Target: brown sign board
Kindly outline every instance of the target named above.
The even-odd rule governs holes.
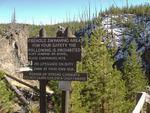
[[[28,41],[28,60],[33,61],[80,61],[81,59],[81,39],[73,38],[29,38]]]
[[[42,73],[30,71],[28,72],[24,72],[24,76],[23,77],[24,79],[33,80],[42,80],[40,79],[45,80],[51,80],[66,81],[86,81],[87,79],[87,73]]]
[[[81,39],[73,38],[69,38],[65,37],[63,38],[59,38],[55,37],[57,38],[29,38],[28,41],[28,60],[31,61],[32,61],[32,71],[24,72],[23,71],[24,75],[23,77],[24,79],[35,80],[50,80],[69,81],[86,81],[87,79],[87,74],[85,73],[76,73],[76,62],[81,60]]]

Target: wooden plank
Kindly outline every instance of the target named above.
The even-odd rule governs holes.
[[[146,100],[146,93],[144,92],[140,93],[138,93],[137,98],[137,104],[135,108],[132,113],[140,113],[144,104]]]
[[[25,72],[23,77],[24,79],[33,80],[50,80],[65,81],[87,81],[87,77],[88,79],[87,74],[88,73],[49,73],[39,72],[35,72],[29,71],[31,72]]]

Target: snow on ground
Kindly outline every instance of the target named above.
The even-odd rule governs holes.
[[[109,35],[114,35],[109,37],[111,37],[111,42],[110,40],[111,44],[109,45],[113,46],[113,44],[117,45],[120,48],[121,48],[118,53],[117,52],[116,59],[124,58],[123,57],[123,55],[122,48],[123,50],[122,45],[122,37],[123,39],[123,36],[126,41],[126,47],[131,43],[134,37],[130,30],[126,27],[122,25],[124,24],[121,25],[121,23],[117,23],[117,18],[122,19],[121,22],[127,22],[129,19],[130,17],[130,21],[131,21],[136,25],[143,25],[143,30],[142,32],[139,27],[139,30],[137,27],[137,31],[139,31],[140,37],[138,40],[139,45],[143,45],[141,44],[145,45],[140,47],[139,48],[138,52],[144,51],[146,46],[149,46],[150,44],[150,19],[149,19],[150,17],[141,17],[131,14],[126,14],[117,16],[113,15],[105,15],[103,18],[102,25],[104,29]],[[127,31],[129,32],[124,32]]]

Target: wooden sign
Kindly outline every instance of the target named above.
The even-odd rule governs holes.
[[[29,38],[28,41],[28,60],[33,61],[80,61],[81,59],[81,40],[76,38]]]
[[[68,81],[86,81],[87,79],[87,74],[85,73],[76,73],[76,62],[81,60],[81,39],[74,38],[70,38],[64,37],[65,38],[60,38],[56,37],[58,38],[29,38],[28,41],[28,60],[31,61],[32,61],[32,71],[26,72],[24,72],[24,79],[35,80],[49,80]]]
[[[23,77],[24,79],[33,80],[38,80],[36,79],[41,80],[50,80],[65,81],[87,81],[87,73],[54,73],[40,72],[42,73],[33,71],[27,71],[29,72],[24,72],[24,76]]]

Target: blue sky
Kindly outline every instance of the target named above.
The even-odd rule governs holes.
[[[126,0],[0,0],[0,23],[7,23],[11,21],[11,17],[14,9],[15,7],[16,13],[16,18],[17,22],[22,23],[33,23],[33,20],[35,24],[48,24],[66,21],[68,21],[70,16],[70,20],[73,20],[74,16],[76,20],[79,19],[79,18],[84,11],[88,11],[89,4],[90,2],[91,10],[91,14],[95,12],[95,7],[97,10],[98,11],[102,9],[103,10],[111,6],[115,2],[118,7],[121,7],[126,5]],[[128,0],[130,5],[132,4],[133,5],[141,4],[150,3],[150,0]]]

